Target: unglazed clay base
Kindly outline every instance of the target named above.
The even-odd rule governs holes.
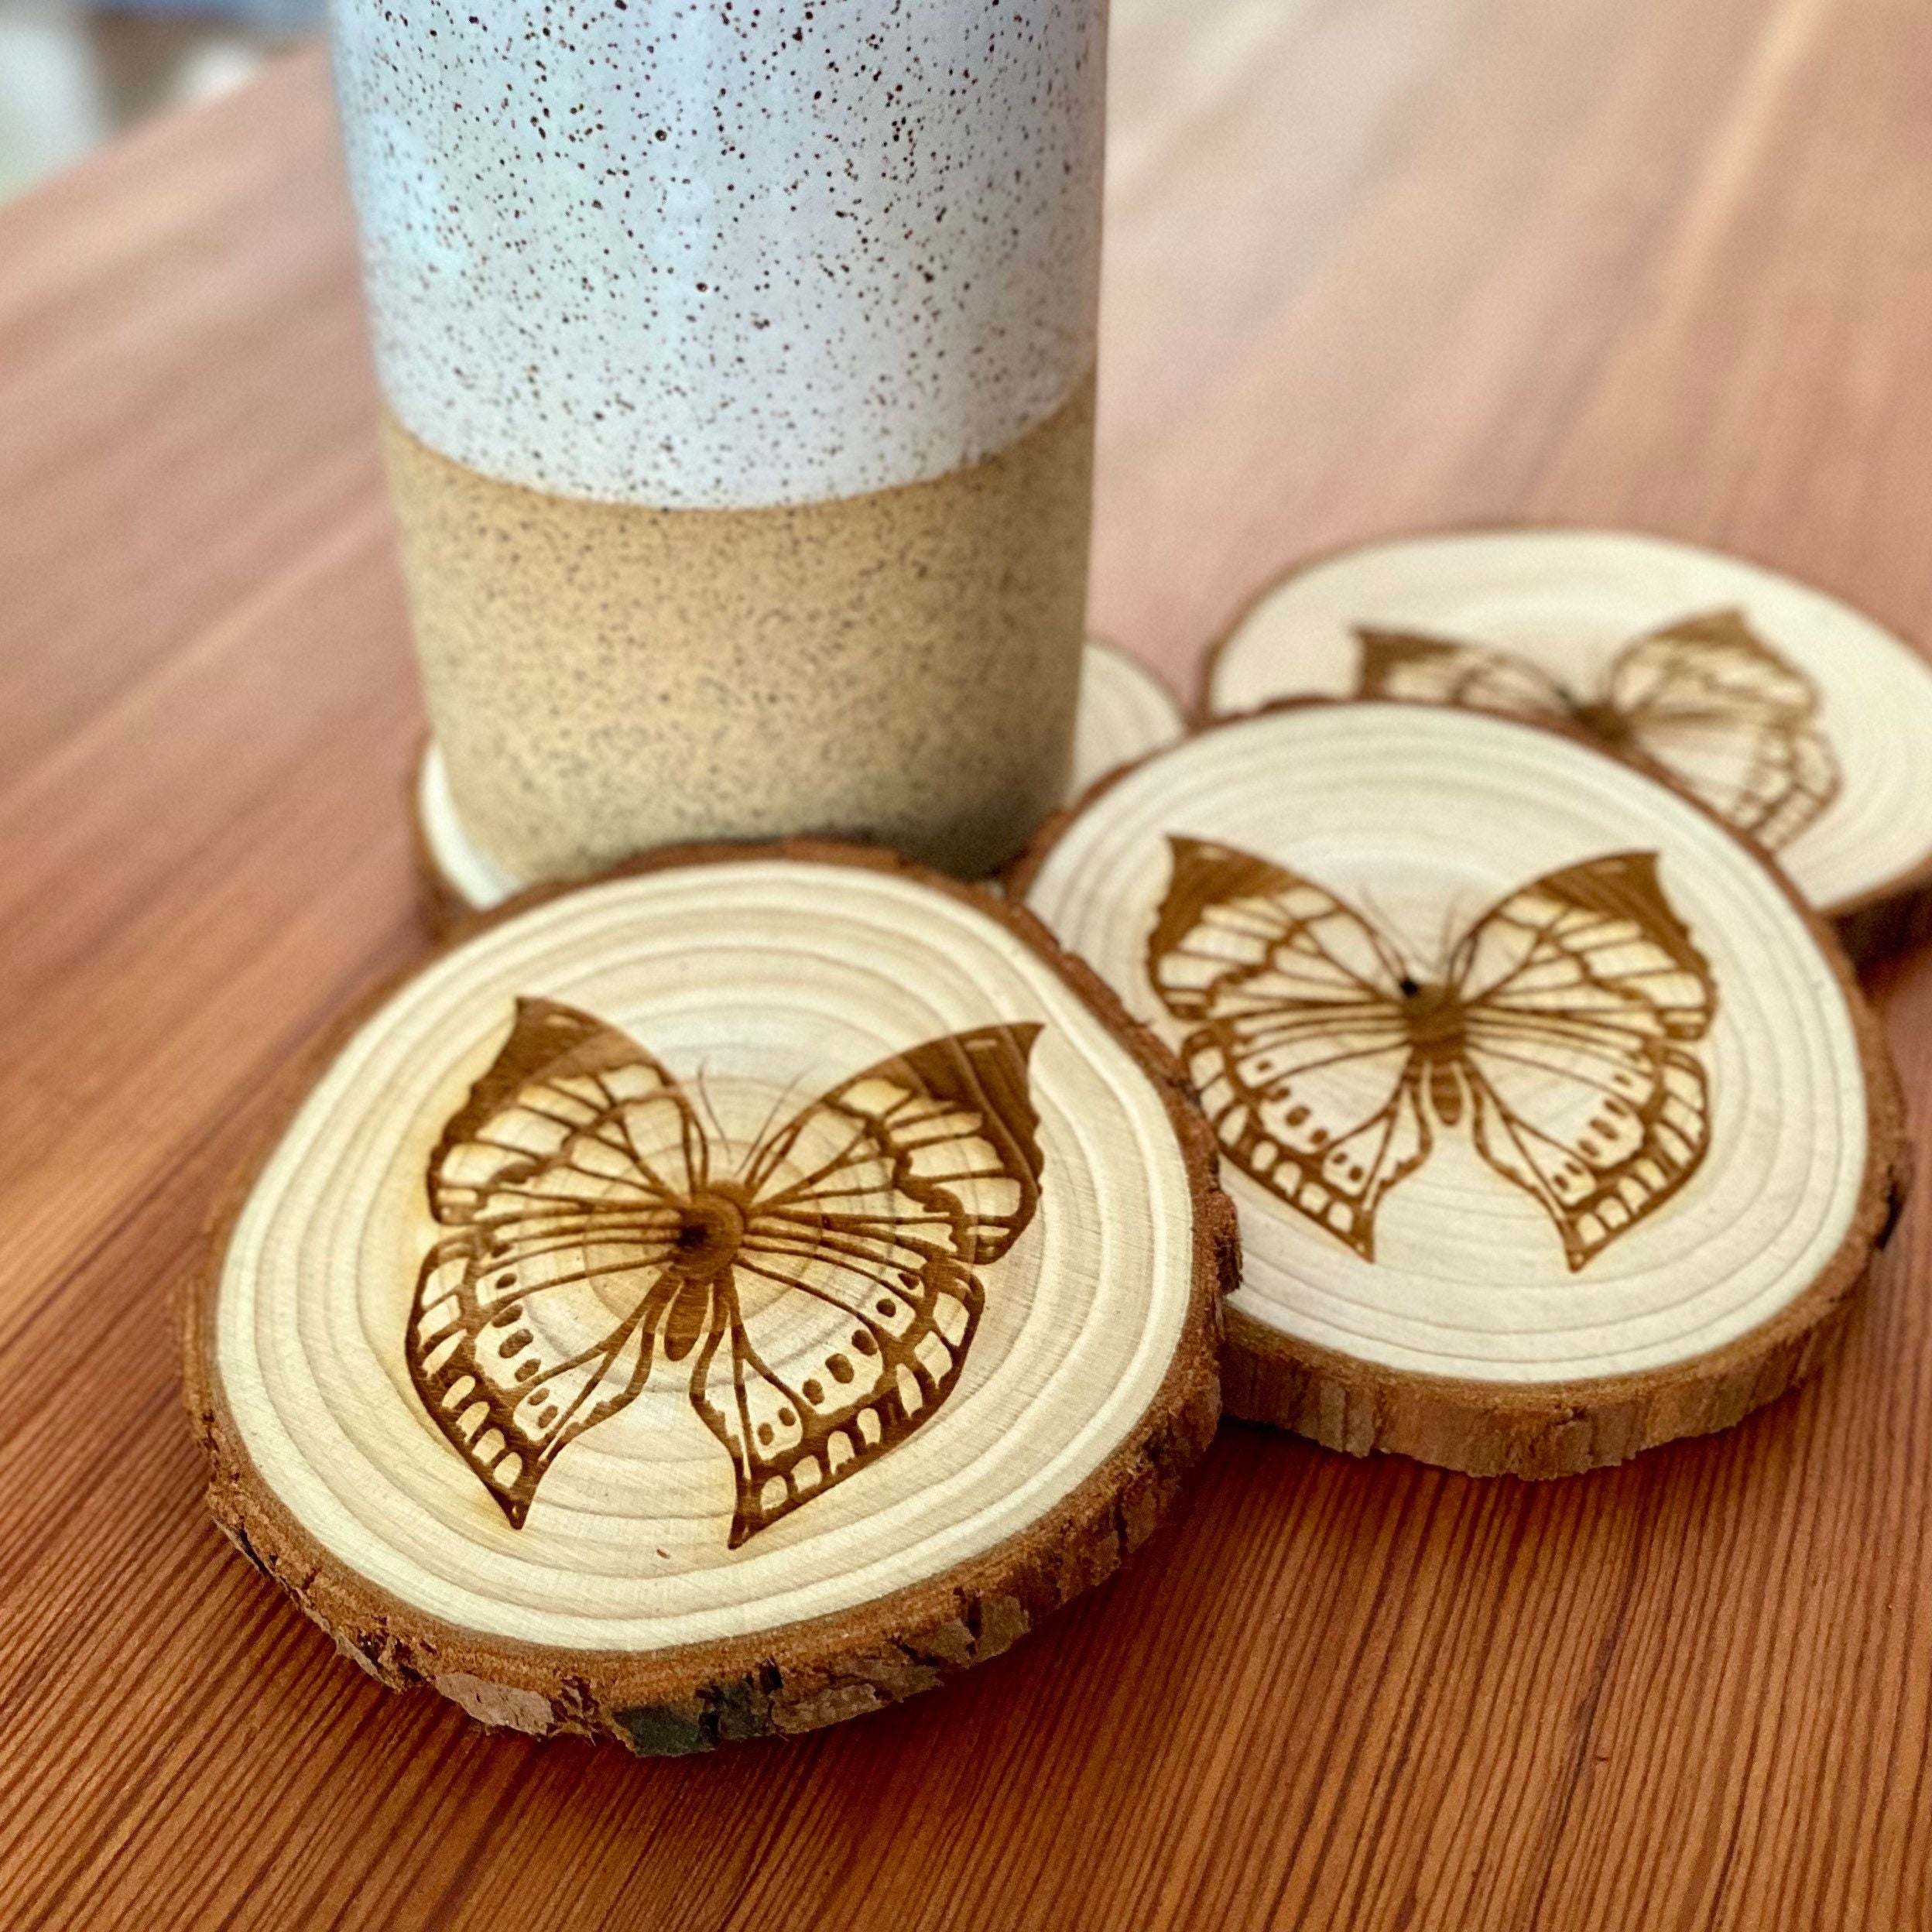
[[[471,833],[506,866],[532,879],[585,873],[639,850],[692,838],[767,838],[803,827],[888,844],[966,877],[1006,864],[1064,793],[1081,664],[1091,488],[1094,385],[1088,377],[1052,413],[1005,448],[935,477],[860,495],[744,509],[668,509],[564,496],[502,481],[449,459],[387,419],[385,444],[417,656],[430,718]]]
[[[724,1738],[805,1729],[874,1708],[1001,1649],[1148,1534],[1214,1428],[1220,1299],[1235,1271],[1232,1209],[1214,1184],[1212,1142],[1170,1064],[1027,914],[877,854],[806,845],[691,851],[509,908],[396,986],[339,1044],[238,1199],[189,1311],[189,1401],[213,1464],[210,1506],[239,1547],[386,1684],[430,1684],[484,1721],[534,1732],[613,1733],[644,1752],[700,1749]]]
[[[1103,786],[1029,855],[1012,886],[1184,1060],[1214,1125],[1242,1221],[1245,1273],[1231,1308],[1228,1406],[1353,1451],[1388,1447],[1474,1473],[1564,1474],[1731,1422],[1810,1368],[1890,1221],[1901,1152],[1899,1102],[1879,1036],[1837,947],[1772,865],[1692,800],[1565,731],[1472,711],[1399,703],[1304,701],[1208,728]]]
[[[1811,903],[1840,923],[1854,954],[1865,955],[1913,936],[1912,909],[1898,906],[1932,885],[1932,667],[1896,636],[1838,601],[1771,570],[1701,548],[1629,533],[1528,529],[1450,533],[1380,541],[1301,567],[1257,600],[1210,660],[1203,709],[1224,716],[1287,695],[1382,696],[1458,704],[1579,724],[1614,749],[1649,759],[1776,855]]]
[[[1069,798],[1076,798],[1105,772],[1177,740],[1185,728],[1180,709],[1164,684],[1130,654],[1101,639],[1088,639],[1084,650]],[[438,927],[470,913],[492,908],[522,889],[524,883],[469,835],[458,814],[440,751],[433,741],[426,745],[416,774],[414,793],[419,864],[426,909]]]

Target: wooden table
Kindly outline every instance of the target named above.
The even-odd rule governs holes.
[[[194,1259],[209,1199],[286,1090],[297,1056],[360,987],[420,954],[401,796],[420,719],[376,461],[372,390],[321,62],[303,53],[235,98],[153,128],[0,215],[0,1351],[7,1478],[0,1513],[0,1917],[9,1927],[1902,1927],[1932,1922],[1932,1361],[1927,1178],[1834,1366],[1737,1432],[1557,1486],[1476,1482],[1228,1428],[1170,1533],[1011,1657],[913,1705],[814,1737],[673,1762],[484,1735],[437,1698],[382,1693],[232,1555],[200,1512],[201,1471],[179,1408],[169,1290]],[[1512,516],[1621,522],[1718,542],[1807,574],[1917,635],[1932,635],[1932,10],[1917,0],[1118,0],[1095,618],[1178,680],[1244,593],[1296,553],[1389,526]],[[1875,978],[1910,1090],[1932,1093],[1932,954]]]

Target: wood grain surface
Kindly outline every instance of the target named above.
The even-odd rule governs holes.
[[[282,1101],[304,1048],[370,979],[420,955],[402,793],[420,724],[377,466],[374,403],[320,61],[303,54],[239,96],[150,130],[0,215],[0,1355],[9,1477],[0,1506],[0,1917],[11,1927],[1906,1927],[1932,1920],[1932,1332],[1927,1176],[1837,1363],[1733,1433],[1553,1487],[1466,1480],[1396,1461],[1356,1463],[1258,1429],[1225,1431],[1169,1532],[1038,1640],[930,1698],[820,1736],[667,1763],[484,1735],[440,1700],[384,1693],[235,1558],[201,1512],[202,1466],[180,1410],[168,1301],[221,1180]],[[1184,685],[1195,648],[1292,557],[1392,526],[1524,516],[1632,523],[1735,548],[1814,578],[1910,635],[1932,635],[1932,18],[1920,0],[1118,0],[1094,622]],[[1932,956],[1873,980],[1913,1102],[1932,1091]]]

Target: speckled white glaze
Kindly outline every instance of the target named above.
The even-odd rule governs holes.
[[[498,479],[569,495],[668,507],[749,508],[856,495],[937,476],[1004,447],[1060,406],[1094,364],[1107,0],[334,0],[335,67],[383,387],[401,422],[432,448]]]

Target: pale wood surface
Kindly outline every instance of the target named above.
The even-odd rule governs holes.
[[[420,954],[402,793],[420,728],[376,467],[373,404],[319,63],[305,57],[228,102],[159,128],[0,215],[0,880],[7,1262],[0,1293],[12,1475],[0,1543],[0,1899],[22,1926],[852,1927],[1903,1927],[1932,1914],[1927,1743],[1932,1679],[1932,1348],[1926,1202],[1911,1207],[1840,1360],[1813,1386],[1730,1434],[1553,1488],[1474,1482],[1394,1461],[1358,1464],[1256,1429],[1225,1434],[1173,1530],[1043,1639],[932,1698],[821,1736],[666,1765],[482,1735],[447,1704],[382,1692],[237,1561],[200,1512],[200,1462],[179,1411],[167,1298],[221,1180],[286,1091],[300,1052],[371,977]],[[1932,200],[1923,103],[1932,23],[1920,0],[1120,0],[1094,622],[1183,681],[1194,647],[1293,555],[1388,527],[1514,516],[1636,522],[1759,555],[1848,596],[1908,635],[1932,632]],[[1875,981],[1910,1094],[1932,1081],[1932,957]]]

